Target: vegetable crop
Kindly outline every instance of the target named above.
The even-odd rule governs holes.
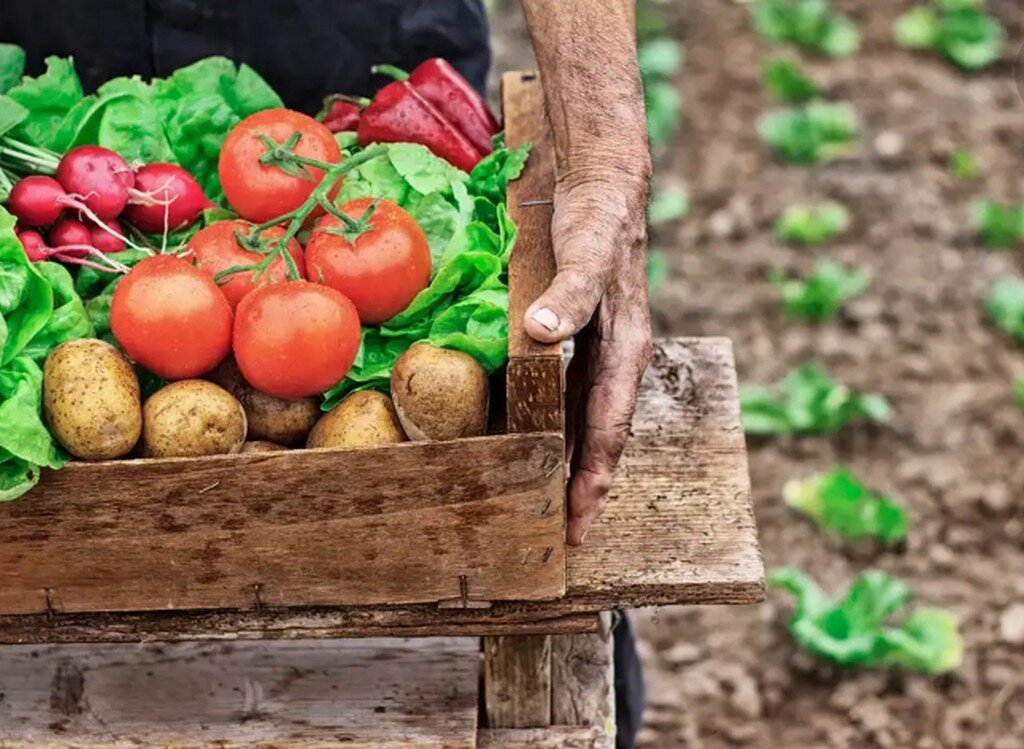
[[[1005,249],[1024,242],[1024,204],[1005,204],[990,200],[977,200],[972,207],[972,220],[979,238],[986,246],[997,249]]]
[[[796,205],[788,207],[780,217],[775,226],[775,233],[781,239],[788,242],[809,246],[821,245],[844,233],[849,228],[851,221],[849,212],[843,205],[836,202],[827,202],[817,205]]]
[[[744,386],[740,393],[744,429],[749,434],[828,434],[836,432],[851,422],[860,419],[884,423],[892,417],[888,401],[880,395],[857,392],[830,378],[826,372],[812,363],[805,363],[789,374],[779,388]]]
[[[984,301],[984,309],[988,316],[996,326],[1005,333],[1024,343],[1024,280],[1013,278],[1006,278],[995,281]]]
[[[809,517],[824,528],[834,532],[845,540],[875,539],[884,543],[891,543],[904,540],[907,536],[908,522],[905,511],[888,497],[874,492],[860,481],[846,468],[838,467],[826,473],[787,482],[783,489],[784,502],[791,508]]]
[[[857,51],[860,43],[860,34],[855,24],[847,18],[834,12],[830,0],[755,0],[752,9],[755,27],[760,34],[771,41],[791,43],[831,57],[846,57]]]
[[[834,160],[851,153],[859,128],[854,110],[849,104],[818,101],[813,101],[804,106],[778,109],[762,117],[758,125],[761,136],[770,147],[786,162],[801,164],[824,162]]]
[[[896,40],[903,47],[918,50],[935,50],[960,67],[967,70],[976,70],[990,66],[1000,59],[1006,40],[1006,33],[999,21],[985,11],[985,0],[933,0],[911,10],[899,18],[894,29]]]
[[[829,598],[803,573],[793,568],[782,568],[768,575],[768,584],[794,595],[795,611],[789,623],[789,630],[800,645],[816,655],[842,666],[859,666],[873,668],[899,668],[933,674],[940,674],[956,669],[963,659],[963,642],[955,619],[950,612],[932,608],[919,608],[904,616],[898,624],[887,623],[906,607],[912,595],[909,587],[886,572],[871,570],[860,574],[841,598]]]
[[[840,264],[829,261],[822,261],[816,265],[813,273],[805,280],[791,279],[776,269],[771,275],[771,280],[780,291],[784,309],[790,316],[817,321],[822,321],[833,318],[847,300],[860,294],[867,288],[870,277],[866,272],[850,271]]]
[[[784,104],[801,104],[822,96],[822,90],[816,82],[805,74],[796,61],[786,57],[773,57],[764,63],[762,71],[762,80],[766,89],[773,98]]]

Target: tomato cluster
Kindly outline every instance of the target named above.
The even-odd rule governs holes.
[[[228,136],[221,152],[219,170],[226,197],[241,219],[215,222],[195,234],[183,255],[158,255],[139,262],[120,283],[111,302],[111,326],[116,339],[133,359],[157,375],[174,380],[205,375],[232,352],[243,375],[253,387],[279,398],[296,399],[320,393],[345,378],[359,350],[361,324],[381,324],[403,310],[430,281],[431,259],[428,241],[415,220],[395,203],[369,198],[354,200],[328,213],[310,200],[332,166],[341,163],[341,154],[333,135],[318,121],[289,110],[266,110],[243,120]],[[289,143],[301,167],[283,169],[265,158],[269,143]],[[307,225],[316,216],[304,251],[290,223]],[[322,185],[328,200],[333,198],[342,183],[340,177],[334,185]]]

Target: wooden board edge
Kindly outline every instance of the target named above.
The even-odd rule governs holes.
[[[538,729],[480,729],[477,744],[478,749],[612,749],[615,745],[615,734],[598,727],[551,726],[546,728]]]

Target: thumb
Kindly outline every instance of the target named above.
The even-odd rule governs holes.
[[[526,310],[524,324],[527,334],[537,342],[554,343],[568,339],[581,330],[591,319],[606,289],[598,274],[576,265],[571,265],[560,269],[548,289]]]

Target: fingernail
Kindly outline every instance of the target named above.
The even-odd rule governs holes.
[[[584,544],[589,531],[589,530],[583,533],[580,538],[580,545]]]
[[[541,307],[531,314],[531,319],[551,332],[556,332],[560,325],[560,320],[557,314],[549,308],[545,307]]]

